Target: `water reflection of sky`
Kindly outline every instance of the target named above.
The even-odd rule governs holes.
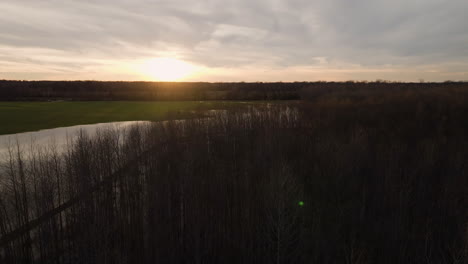
[[[36,148],[47,147],[54,143],[58,151],[63,150],[69,140],[76,136],[81,130],[92,136],[97,130],[114,129],[121,129],[136,124],[149,123],[146,121],[128,121],[126,122],[115,122],[73,126],[42,130],[33,132],[29,132],[6,135],[0,135],[0,161],[6,160],[6,155],[8,155],[8,146],[10,145],[16,149],[16,142],[18,142],[21,150],[26,152],[30,149],[32,144]]]

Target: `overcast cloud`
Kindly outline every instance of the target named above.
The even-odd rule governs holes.
[[[220,81],[364,80],[385,79],[415,81],[421,79],[441,81],[446,80],[468,80],[468,1],[464,0],[238,0],[104,0],[97,1],[32,0],[1,0],[0,8],[0,79],[75,79],[134,80],[143,78],[128,68],[131,64],[158,57],[175,57],[204,69],[187,80]]]

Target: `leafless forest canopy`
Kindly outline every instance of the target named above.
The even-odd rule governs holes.
[[[266,84],[249,84],[226,92],[240,91],[250,93],[248,85],[262,87],[269,95],[282,90],[303,100],[288,103],[220,113],[213,117],[136,126],[126,130],[104,130],[94,135],[81,134],[72,140],[64,154],[53,148],[39,149],[34,147],[18,149],[12,144],[10,154],[0,161],[0,263],[357,263],[468,263],[468,120],[467,87],[464,83],[421,84],[357,83],[297,83],[265,89]],[[36,82],[0,82],[0,91],[4,97],[8,85],[25,84],[20,90],[28,97],[41,97],[33,87],[47,84]],[[114,98],[121,96],[116,87],[105,91],[106,83],[95,83],[97,88],[89,93],[90,98],[99,98],[101,91],[114,92]],[[45,98],[69,97],[60,83],[54,83]]]

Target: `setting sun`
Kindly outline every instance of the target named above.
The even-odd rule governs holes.
[[[195,66],[186,62],[177,59],[171,58],[157,58],[149,60],[143,63],[141,71],[147,76],[153,80],[162,81],[176,81],[181,80],[193,74],[196,68]]]

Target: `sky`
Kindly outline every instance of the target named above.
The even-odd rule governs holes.
[[[468,0],[94,0],[0,0],[0,79],[45,80],[122,80],[173,81],[266,81],[335,81],[360,80],[427,81],[468,80]]]

